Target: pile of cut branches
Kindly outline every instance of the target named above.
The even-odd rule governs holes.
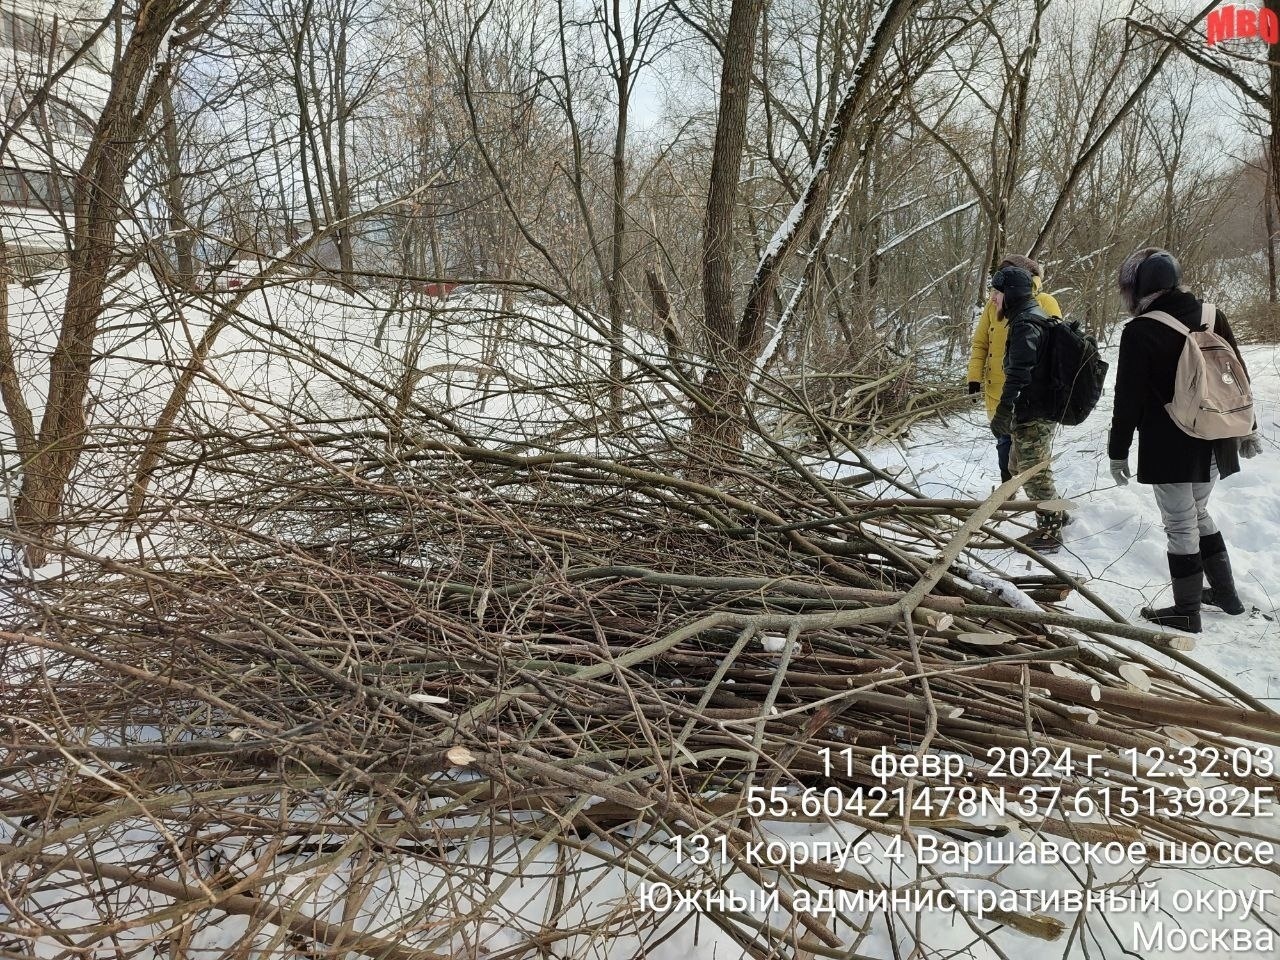
[[[1169,783],[1126,756],[1157,749],[1207,757],[1238,744],[1280,745],[1280,716],[1195,663],[1188,638],[1131,625],[1050,562],[1014,581],[985,571],[975,541],[1009,540],[996,523],[1031,509],[1008,483],[983,504],[889,493],[869,463],[833,481],[787,455],[741,460],[714,485],[688,478],[676,451],[607,459],[559,450],[516,454],[436,435],[396,441],[345,432],[241,445],[216,463],[226,482],[183,495],[181,525],[199,536],[124,560],[69,550],[63,576],[17,584],[3,637],[0,944],[13,954],[49,949],[82,955],[464,957],[586,956],[615,941],[631,956],[731,945],[750,956],[855,956],[885,935],[885,915],[847,909],[821,917],[798,906],[819,891],[938,890],[956,885],[954,874],[923,867],[907,873],[817,861],[760,864],[751,844],[797,824],[881,842],[937,831],[946,841],[1028,834],[1145,844],[1250,838],[1250,822],[1146,810],[1097,812],[1084,799],[1103,784],[1162,789]],[[908,768],[872,773],[880,754],[958,757],[962,787],[1025,798],[995,817],[958,806]],[[727,907],[698,914],[653,912],[646,883],[700,896],[727,888],[777,893],[772,913]],[[1000,950],[1003,936],[1059,937],[1063,922],[1035,911],[959,912],[972,937]],[[1054,776],[998,776],[992,748],[1100,759]],[[1270,770],[1225,769],[1220,779],[1243,787],[1275,786]],[[1096,604],[1098,616],[1086,619],[1055,605],[1074,589]],[[897,791],[908,801],[886,813],[867,799]],[[888,934],[911,942],[929,934],[909,921]],[[690,859],[690,843],[719,854]]]

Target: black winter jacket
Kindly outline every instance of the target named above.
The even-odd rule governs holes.
[[[1017,309],[1010,318],[1007,344],[1003,364],[1006,379],[996,416],[1005,411],[1012,412],[1013,422],[1021,424],[1034,420],[1050,419],[1054,410],[1048,382],[1036,376],[1041,349],[1046,333],[1057,320],[1049,315],[1032,300]]]
[[[1127,459],[1135,430],[1139,438],[1137,477],[1141,484],[1208,482],[1211,459],[1216,458],[1219,475],[1225,477],[1240,471],[1237,439],[1211,441],[1192,437],[1180,429],[1163,408],[1173,397],[1176,372],[1186,337],[1153,319],[1135,318],[1126,324],[1121,337],[1114,395],[1114,407],[1108,447],[1110,459]],[[1191,329],[1201,327],[1201,301],[1189,293],[1174,291],[1159,297],[1148,309],[1166,312]],[[1239,353],[1238,346],[1225,316],[1218,310],[1213,329]]]

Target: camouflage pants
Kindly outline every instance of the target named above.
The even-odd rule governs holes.
[[[1040,501],[1057,499],[1052,470],[1052,441],[1057,425],[1050,421],[1035,420],[1024,423],[1014,424],[1010,460],[1010,471],[1016,474],[1043,461],[1048,461],[1048,466],[1027,481],[1025,491],[1028,499]]]

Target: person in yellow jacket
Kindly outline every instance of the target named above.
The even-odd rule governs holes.
[[[1005,376],[1003,365],[1009,329],[1008,320],[1000,316],[994,300],[989,297],[978,322],[973,339],[968,370],[968,392],[972,395],[983,391],[988,421],[993,419],[1003,391]],[[1039,263],[1025,256],[1010,254],[999,263],[997,270],[1012,265],[1026,270],[1033,276],[1033,292],[1040,307],[1049,315],[1060,318],[1062,314],[1059,304],[1052,295],[1040,289],[1043,276],[1043,268]],[[1010,435],[998,436],[996,442],[998,461],[1002,482],[1011,478],[1009,463],[1012,440]]]

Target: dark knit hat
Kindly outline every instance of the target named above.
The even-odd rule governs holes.
[[[1134,252],[1122,263],[1118,277],[1118,283],[1128,309],[1135,316],[1141,313],[1164,292],[1180,288],[1182,284],[1182,271],[1177,259],[1169,252],[1160,248],[1149,247]]]
[[[1033,278],[1030,272],[1018,266],[1005,266],[995,272],[991,280],[991,288],[1003,294],[1003,305],[1002,312],[1007,316],[1031,299],[1033,288]]]

